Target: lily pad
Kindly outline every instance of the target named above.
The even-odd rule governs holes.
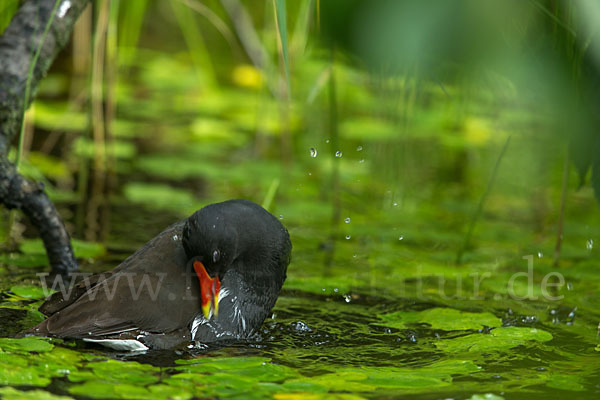
[[[438,349],[453,353],[462,352],[482,352],[509,349],[521,345],[525,345],[529,343],[552,341],[552,334],[543,330],[534,328],[518,327],[501,327],[493,330],[488,334],[484,333],[480,333],[468,335],[451,339],[446,339],[435,342],[435,345]]]
[[[6,254],[0,254],[0,263],[17,266],[18,267],[34,267],[45,266],[49,265],[49,261],[45,254],[33,254],[11,253]]]
[[[44,374],[30,368],[11,365],[7,365],[0,361],[0,385],[30,386],[47,386],[50,382],[50,378]]]
[[[17,339],[9,338],[0,338],[0,352],[46,352],[52,350],[54,346],[52,343],[48,342],[48,339],[35,337],[28,337],[24,338]]]
[[[397,312],[386,314],[381,314],[377,316],[384,321],[383,325],[399,329],[406,329],[409,325],[417,323],[424,323],[429,325],[434,329],[449,331],[462,330],[474,330],[481,329],[485,327],[498,327],[502,325],[502,320],[489,312],[479,313],[466,312],[450,308],[434,308],[418,312]]]
[[[362,400],[366,398],[357,395],[340,393],[310,393],[300,392],[298,393],[279,393],[272,396],[277,400]]]
[[[57,395],[41,390],[21,391],[16,389],[12,387],[0,387],[0,394],[3,400],[28,400],[32,399],[41,400],[70,400],[73,398],[68,396]]]
[[[271,358],[261,357],[200,357],[197,358],[177,360],[175,364],[182,364],[186,366],[176,368],[185,370],[192,369],[196,371],[206,372],[221,371],[226,371],[258,366],[271,362]]]
[[[52,293],[44,291],[44,289],[38,286],[24,285],[15,285],[10,288],[10,291],[14,294],[20,297],[27,299],[43,299],[47,297],[47,296]]]
[[[86,370],[79,370],[74,372],[69,375],[69,380],[74,382],[89,381],[96,381],[111,382],[115,384],[128,384],[145,385],[157,382],[159,379],[158,375],[161,370],[148,364],[142,364],[131,361],[127,362],[112,360],[104,360],[104,361],[89,363]]]
[[[572,391],[584,391],[585,389],[582,378],[576,375],[556,374],[551,374],[548,381],[546,382],[546,386],[557,389]]]
[[[123,189],[125,197],[133,203],[140,204],[152,209],[162,209],[177,212],[183,215],[187,215],[197,205],[197,201],[192,193],[186,190],[162,184],[155,184],[137,183],[133,182],[125,185]]]
[[[450,386],[453,375],[466,375],[480,371],[480,367],[470,360],[443,360],[421,368],[370,367],[356,368],[346,368],[339,371],[309,378],[305,377],[286,381],[286,384],[297,384],[303,382],[320,385],[334,391],[370,392],[376,390],[395,390],[417,392],[426,391],[431,388]]]
[[[118,384],[97,380],[91,380],[82,384],[72,386],[68,388],[69,393],[76,395],[94,398],[107,399],[147,399],[152,397],[150,391],[144,387],[137,386],[125,383]]]
[[[499,396],[492,393],[488,393],[484,394],[475,394],[468,399],[469,400],[504,400],[504,397]]]
[[[105,248],[101,243],[88,242],[75,239],[71,239],[71,243],[76,257],[81,258],[95,258],[103,255],[107,252]],[[24,254],[45,255],[46,253],[45,248],[41,239],[26,239],[20,245],[20,249]]]

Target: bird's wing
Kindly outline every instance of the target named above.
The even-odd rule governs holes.
[[[107,275],[95,280],[93,285],[77,285],[70,297],[60,296],[51,299],[40,308],[52,316],[30,331],[35,334],[47,334],[56,336],[77,338],[103,336],[135,329],[157,332],[166,332],[187,324],[200,309],[198,282],[190,284],[185,277],[187,259],[180,239],[183,223],[180,222],[168,228],[135,253]],[[192,296],[188,296],[187,287],[192,287]]]

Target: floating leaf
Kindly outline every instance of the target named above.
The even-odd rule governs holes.
[[[98,380],[115,383],[129,383],[139,385],[145,385],[158,381],[158,377],[159,369],[147,364],[142,364],[131,361],[126,362],[113,360],[107,360],[103,361],[90,363],[85,366],[90,370],[80,370],[68,376],[71,381],[82,381],[94,378]]]
[[[480,352],[509,349],[520,345],[524,345],[530,342],[545,342],[553,339],[552,335],[548,332],[536,328],[514,327],[502,327],[494,329],[488,334],[484,333],[480,333],[449,339],[440,340],[435,342],[435,346],[439,349],[454,353],[467,351],[470,352]]]
[[[42,288],[38,286],[26,285],[15,285],[10,288],[10,291],[14,294],[20,297],[27,299],[43,299],[47,297],[50,293],[46,293]]]
[[[225,371],[241,369],[263,365],[270,362],[271,358],[259,357],[200,357],[197,358],[177,360],[176,363],[185,365],[185,367],[179,367],[176,369],[191,370],[203,372]]]
[[[34,117],[36,126],[44,129],[50,131],[58,130],[63,131],[71,131],[76,132],[85,130],[88,124],[88,120],[87,115],[83,112],[76,112],[69,109],[69,105],[67,102],[55,103],[37,101],[39,102],[35,102],[35,108]]]
[[[101,256],[106,253],[105,247],[100,243],[88,242],[76,239],[72,239],[71,242],[76,257],[81,258],[93,258]],[[46,253],[42,239],[27,239],[22,241],[19,247],[24,254],[35,255],[45,255]]]
[[[49,155],[38,152],[30,152],[27,157],[30,164],[35,167],[47,177],[57,179],[68,179],[71,177],[70,172],[65,161]]]
[[[475,394],[468,399],[469,400],[504,400],[504,397],[499,396],[492,393],[488,393],[484,394]]]
[[[502,320],[489,312],[477,313],[465,312],[450,308],[434,308],[418,312],[397,312],[386,314],[381,314],[377,316],[384,321],[383,325],[399,329],[406,329],[410,324],[421,323],[425,323],[429,325],[434,329],[438,329],[447,331],[462,330],[474,330],[481,329],[485,327],[498,327],[502,325]]]
[[[45,266],[49,265],[48,257],[44,254],[33,254],[11,253],[7,254],[0,254],[0,263],[2,263],[19,267],[34,267]]]
[[[137,154],[137,149],[134,143],[122,140],[114,140],[111,144],[112,148],[106,150],[113,156],[118,159],[123,159],[127,160],[132,158]],[[85,157],[91,159],[93,159],[98,150],[97,151],[96,145],[93,141],[80,135],[74,142],[74,153],[81,157]]]
[[[557,374],[551,374],[548,381],[546,382],[546,386],[557,389],[572,391],[584,391],[585,387],[583,383],[583,379],[579,376],[575,375]]]
[[[45,338],[33,337],[27,337],[25,338],[16,339],[10,338],[0,338],[0,351],[5,352],[46,352],[51,350],[55,346]]]
[[[0,394],[3,400],[29,400],[33,399],[40,400],[70,400],[73,398],[68,396],[57,395],[41,390],[21,391],[11,387],[0,387]]]
[[[152,209],[162,209],[177,212],[183,215],[187,215],[194,209],[197,202],[193,194],[186,190],[177,188],[170,186],[161,184],[127,183],[123,189],[125,197],[131,202],[144,205]]]
[[[362,400],[366,398],[360,396],[351,394],[335,393],[318,393],[300,392],[298,393],[279,393],[272,396],[277,400]]]
[[[50,378],[39,373],[34,369],[26,367],[19,367],[12,365],[7,365],[0,361],[0,385],[29,386],[46,386],[51,382]]]
[[[94,398],[107,399],[148,399],[152,397],[150,392],[144,387],[142,387],[124,383],[120,384],[116,384],[98,380],[91,380],[82,384],[72,386],[68,388],[69,393],[76,395]]]

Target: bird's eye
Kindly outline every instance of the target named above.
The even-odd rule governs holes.
[[[214,263],[218,262],[220,258],[220,254],[219,250],[214,250],[212,257],[213,257],[213,261]]]

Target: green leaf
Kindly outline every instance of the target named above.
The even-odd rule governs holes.
[[[47,386],[50,382],[50,378],[33,369],[26,367],[19,367],[12,365],[8,365],[0,361],[0,385],[29,386]]]
[[[484,394],[475,394],[471,396],[468,400],[504,400],[504,397],[499,396],[492,393],[488,393]]]
[[[101,256],[107,252],[105,248],[101,243],[88,242],[76,239],[72,239],[71,242],[76,257],[81,258],[93,258]],[[46,253],[42,239],[27,239],[22,241],[19,247],[22,253],[32,255],[45,255]]]
[[[115,140],[111,143],[112,149],[107,149],[115,158],[127,160],[131,159],[137,154],[137,149],[134,143],[122,140]],[[93,159],[97,151],[95,143],[91,140],[80,135],[74,142],[74,153],[80,157],[84,157],[89,159]]]
[[[88,124],[88,120],[87,115],[83,112],[76,112],[69,109],[69,104],[66,102],[56,103],[52,103],[41,101],[36,101],[34,114],[35,124],[38,127],[50,131],[56,130],[74,132],[80,132],[85,130]]]
[[[35,167],[47,177],[57,179],[68,179],[71,177],[70,172],[65,161],[49,155],[38,152],[30,152],[27,157],[28,162]]]
[[[197,208],[198,203],[193,194],[186,190],[173,187],[168,185],[139,183],[134,182],[126,184],[123,189],[125,197],[131,202],[144,205],[151,209],[160,210],[162,209],[172,211],[183,215],[187,215]]]
[[[11,387],[2,387],[0,390],[0,394],[3,400],[29,400],[33,399],[40,400],[71,400],[73,397],[57,395],[41,390],[21,391]]]
[[[12,265],[19,267],[30,267],[49,266],[49,261],[45,254],[33,254],[11,253],[6,254],[0,254],[0,262],[5,264]]]
[[[279,400],[363,400],[367,398],[360,396],[352,394],[336,393],[324,393],[302,392],[296,393],[278,393],[273,395],[274,399]]]
[[[10,291],[14,294],[20,297],[27,299],[43,299],[47,297],[47,296],[51,294],[50,292],[46,293],[42,288],[38,286],[24,285],[15,285],[10,288]]]
[[[383,325],[399,329],[406,329],[410,324],[421,323],[429,324],[434,329],[438,329],[447,331],[462,330],[474,330],[481,329],[485,327],[498,327],[502,325],[502,320],[489,312],[479,313],[475,313],[465,312],[450,308],[434,308],[418,312],[397,312],[386,314],[381,314],[377,316],[384,321]]]
[[[112,360],[91,363],[86,366],[93,371],[95,376],[104,381],[108,381],[118,383],[129,383],[139,385],[145,385],[158,381],[158,377],[159,369],[148,364],[142,364],[132,361],[125,362]]]
[[[123,383],[119,384],[111,383],[99,380],[91,380],[79,385],[75,385],[68,388],[69,393],[76,395],[94,398],[107,399],[147,399],[151,398],[151,393],[144,387],[136,386],[131,384]]]
[[[573,374],[569,375],[561,374],[551,374],[548,381],[546,382],[546,386],[557,389],[572,391],[584,391],[585,388],[582,377]]]
[[[195,371],[211,372],[218,371],[225,371],[241,369],[263,365],[270,362],[271,358],[259,357],[206,357],[202,357],[189,359],[176,360],[176,364],[184,364],[184,367],[177,367],[177,369],[187,370],[191,368]]]
[[[484,333],[480,333],[449,339],[440,340],[434,343],[437,348],[451,353],[464,352],[483,352],[509,349],[521,345],[526,345],[529,343],[552,341],[552,335],[548,332],[536,328],[514,327],[502,327],[494,329],[488,334]]]
[[[51,350],[55,346],[45,338],[33,337],[27,337],[25,338],[16,339],[10,338],[0,338],[0,351],[5,352],[46,352]]]
[[[370,117],[354,117],[343,121],[340,125],[340,132],[343,137],[349,139],[375,141],[389,140],[398,137],[399,133],[399,128],[391,123],[387,121]]]
[[[181,388],[167,385],[163,384],[153,385],[147,387],[151,394],[150,398],[159,398],[177,400],[183,400],[190,399],[194,395],[191,393]]]

